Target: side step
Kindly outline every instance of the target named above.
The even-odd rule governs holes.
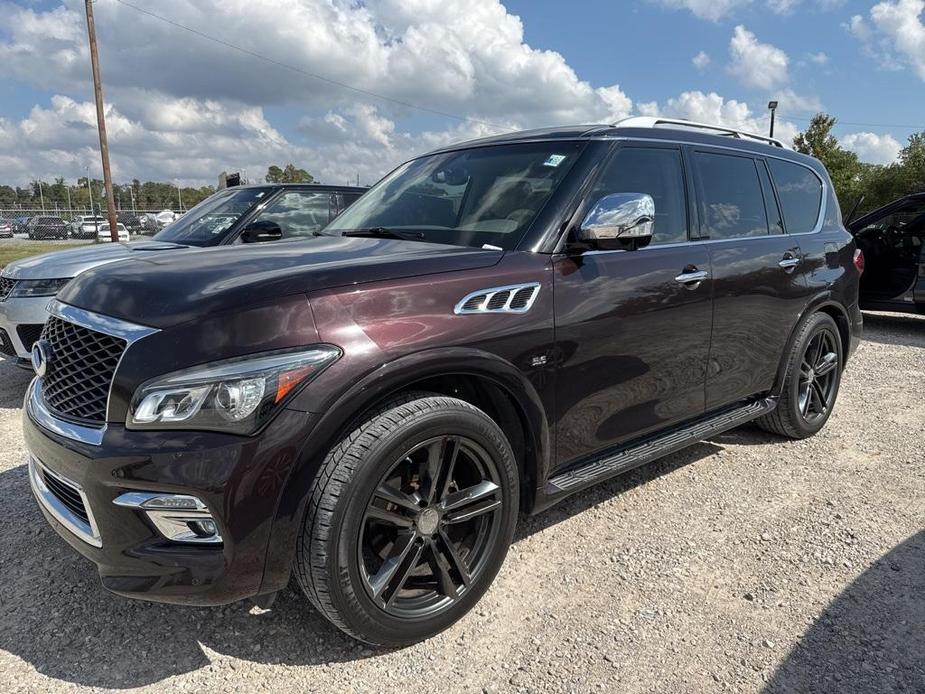
[[[698,421],[660,436],[635,444],[599,459],[593,460],[556,476],[548,481],[544,490],[547,497],[560,497],[652,461],[714,435],[738,426],[772,411],[777,406],[777,398],[769,397]]]

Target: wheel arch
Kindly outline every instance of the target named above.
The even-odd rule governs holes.
[[[497,422],[512,444],[521,477],[521,507],[531,511],[536,499],[536,491],[547,470],[550,453],[549,426],[541,399],[534,386],[514,364],[494,354],[473,348],[441,348],[404,356],[382,365],[355,382],[332,399],[332,403],[317,419],[283,487],[269,542],[262,592],[280,590],[288,581],[291,558],[314,478],[328,450],[357,425],[363,416],[387,400],[408,391],[425,390],[462,399],[482,409]]]
[[[791,329],[785,348],[781,356],[774,387],[773,394],[779,396],[783,389],[788,359],[800,328],[809,317],[819,312],[826,313],[832,317],[837,326],[843,352],[843,368],[850,344],[851,334],[849,315],[847,309],[839,302],[832,298],[831,292],[823,292],[816,296],[809,302],[801,313]]]

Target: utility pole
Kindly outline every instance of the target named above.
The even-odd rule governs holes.
[[[174,179],[177,187],[178,197],[178,213],[182,213],[183,209],[181,193],[180,183],[178,179]]]
[[[85,0],[90,52],[95,96],[104,184],[111,238],[114,243],[119,241],[117,222],[110,167],[108,144],[105,123],[103,98],[93,10],[93,0]]]
[[[93,205],[92,190],[89,173],[89,165],[85,166],[86,174],[86,178],[88,187],[89,201],[89,205],[90,209],[89,212],[91,216],[95,216]]]
[[[67,196],[68,210],[68,215],[70,216],[72,209],[70,192],[69,185],[65,184],[65,188]]]
[[[40,179],[37,180],[37,181],[40,193],[40,200],[41,208],[43,213],[45,212],[43,192],[42,184]]]

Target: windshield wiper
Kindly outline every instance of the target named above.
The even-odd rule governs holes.
[[[422,232],[403,232],[379,226],[361,229],[346,230],[342,232],[341,236],[356,237],[380,237],[391,238],[401,240],[418,240],[426,238]]]

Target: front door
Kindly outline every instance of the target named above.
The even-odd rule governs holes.
[[[597,251],[557,255],[554,260],[556,338],[559,363],[556,380],[557,460],[561,466],[703,413],[705,372],[711,330],[711,286],[708,251],[704,245],[689,241],[688,205],[680,148],[625,145],[616,151],[586,199],[586,210],[604,195],[615,193],[647,193],[654,198],[656,211],[654,237],[647,247],[637,250]]]

